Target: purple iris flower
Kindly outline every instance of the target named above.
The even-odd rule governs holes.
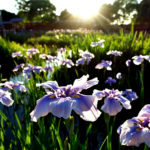
[[[97,97],[97,99],[102,100],[100,99],[105,98],[104,100],[104,104],[101,108],[104,112],[110,114],[108,115],[113,116],[115,115],[121,111],[123,107],[126,109],[131,109],[130,100],[123,96],[123,95],[122,91],[111,89],[113,90],[107,89],[101,91],[97,90],[94,90],[93,95]]]
[[[122,145],[131,146],[137,146],[137,148],[140,144],[145,143],[149,148],[150,146],[150,105],[148,104],[149,105],[145,105],[139,113],[138,116],[131,119],[129,119],[122,124],[118,129],[117,131],[120,136],[120,141]]]
[[[59,87],[56,81],[49,81],[44,83],[38,84],[38,86],[42,86],[46,89],[52,89],[49,92],[46,90],[47,94],[48,95],[46,95],[37,101],[37,104],[34,110],[30,113],[31,119],[31,120],[36,122],[40,117],[45,116],[50,112],[54,115],[58,117],[62,117],[66,119],[67,118],[71,115],[71,111],[73,110],[78,114],[79,114],[81,118],[87,121],[94,121],[99,117],[101,113],[97,108],[97,98],[94,96],[90,95],[86,95],[80,94],[81,91],[85,89],[87,89],[99,83],[97,78],[92,79],[88,81],[87,80],[89,76],[87,75],[85,76],[83,76],[79,79],[77,79],[75,80],[73,85],[70,85]]]
[[[58,53],[61,53],[62,54],[66,52],[66,49],[64,48],[60,48],[59,50],[58,48]]]
[[[126,62],[126,66],[129,67],[131,64],[131,60],[129,58]]]
[[[17,51],[12,53],[12,57],[14,58],[19,56],[22,57],[22,55],[20,51]]]
[[[45,71],[53,72],[53,68],[51,66],[47,66],[42,69]]]
[[[76,66],[82,65],[85,64],[86,60],[86,58],[82,57],[83,58],[79,58],[76,62]]]
[[[80,65],[81,63],[82,65],[86,63],[88,65],[92,58],[93,59],[95,57],[94,54],[90,53],[91,52],[85,51],[79,50],[79,51],[81,58],[79,58],[76,62],[76,66]]]
[[[150,62],[150,56],[149,55],[145,55],[144,58],[148,61]]]
[[[116,74],[116,78],[120,80],[122,78],[122,74],[120,72]]]
[[[24,69],[23,68],[25,64],[23,63],[22,63],[18,65],[13,69],[13,72],[17,72],[20,68]]]
[[[111,50],[107,52],[107,55],[110,55],[121,56],[122,54],[123,53],[117,50]]]
[[[132,57],[134,65],[135,64],[136,65],[140,65],[144,60],[144,56],[142,55],[138,55],[140,56],[136,56]]]
[[[103,48],[104,48],[104,44],[102,43],[106,40],[101,40],[98,42],[92,42],[91,45],[92,47],[101,46]]]
[[[31,72],[34,72],[39,73],[43,71],[43,68],[40,66],[33,66],[29,64],[26,68],[25,66],[23,71],[25,75],[27,75],[28,78],[32,77],[31,76]]]
[[[1,88],[0,90],[0,102],[4,105],[8,106],[8,107],[12,105],[14,102],[11,98],[11,93],[7,91],[2,90]]]
[[[133,89],[126,89],[125,92],[124,90],[122,94],[125,95],[126,98],[130,100],[130,102],[137,99],[138,97],[136,93],[131,90]]]
[[[116,80],[111,77],[108,77],[106,81],[104,82],[107,83],[111,86],[112,86],[112,84],[116,83]]]
[[[66,65],[67,68],[72,68],[70,67],[74,66],[74,64],[72,60],[70,59],[63,59],[62,61],[62,65]]]
[[[94,54],[91,53],[87,51],[79,50],[80,56],[88,59],[91,59],[95,57]]]
[[[34,55],[40,52],[38,51],[40,50],[33,48],[32,49],[28,49],[27,51],[27,55],[30,59],[32,56],[33,55]]]
[[[9,82],[1,83],[0,86],[2,86],[2,88],[4,91],[13,90],[17,90],[22,92],[26,92],[26,89],[24,85],[23,86],[23,82],[18,81],[14,82],[10,81]]]
[[[46,54],[41,54],[40,53],[39,58],[46,59],[47,59],[48,55]]]
[[[112,66],[112,61],[108,61],[102,60],[101,63],[98,64],[94,67],[97,69],[101,69],[105,68],[110,71],[111,69],[112,71],[111,64]]]

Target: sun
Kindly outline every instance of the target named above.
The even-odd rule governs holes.
[[[84,19],[90,18],[97,14],[100,8],[100,7],[102,4],[103,3],[102,0],[96,0],[98,1],[94,0],[96,1],[92,0],[94,1],[90,0],[75,0],[77,1],[72,1],[72,3],[70,3],[70,7],[68,7],[68,11],[73,14],[76,15],[81,16],[79,17],[86,18]]]
[[[71,14],[79,16],[83,18],[89,18],[97,14],[99,10],[102,5],[102,4],[107,3],[107,4],[109,3],[113,3],[114,0],[104,0],[106,1],[102,0],[50,0],[56,7],[56,12],[58,15],[65,9],[67,9]]]

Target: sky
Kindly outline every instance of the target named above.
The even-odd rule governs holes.
[[[110,3],[114,1],[112,0],[104,0],[106,1],[102,0],[50,0],[50,2],[54,4],[56,7],[56,14],[59,15],[62,10],[66,9],[71,13],[76,15],[80,15],[84,17],[87,17],[96,13],[99,9],[101,5],[105,2],[106,3]],[[0,10],[3,9],[8,10],[6,11],[12,12],[17,14],[16,4],[17,6],[17,4],[15,0],[0,0]]]
[[[100,7],[103,3],[113,3],[114,0],[50,0],[50,2],[56,6],[56,14],[59,15],[60,15],[61,11],[64,11],[62,10],[66,9],[71,13],[77,15],[81,17],[86,18],[90,17],[96,14],[98,11]],[[16,13],[17,14],[16,4],[17,6],[17,4],[15,0],[0,0],[0,10],[4,9],[10,12]],[[140,1],[142,0],[137,0]]]

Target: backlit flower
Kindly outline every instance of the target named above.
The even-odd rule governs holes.
[[[22,55],[20,51],[15,51],[17,52],[13,52],[12,55],[13,58],[20,56],[21,58]]]
[[[70,67],[74,66],[74,64],[72,60],[70,59],[63,59],[62,61],[62,65],[66,65],[67,68],[72,68]]]
[[[125,63],[128,68],[131,64],[131,60],[129,58]]]
[[[111,50],[107,52],[107,55],[110,55],[121,56],[122,54],[123,53],[117,50]]]
[[[101,46],[103,48],[104,48],[104,44],[103,44],[105,40],[101,40],[98,42],[92,42],[91,45],[92,47]]]
[[[98,64],[94,67],[97,69],[101,69],[105,68],[105,69],[110,71],[111,69],[112,71],[111,64],[112,66],[112,61],[108,61],[102,60],[101,63]]]
[[[92,79],[88,81],[87,80],[89,76],[87,75],[75,80],[73,85],[70,85],[59,87],[56,81],[50,81],[36,85],[38,86],[42,86],[46,89],[47,95],[46,95],[37,101],[37,104],[34,110],[30,113],[31,119],[31,120],[36,122],[38,118],[39,118],[46,115],[50,112],[54,115],[58,117],[62,117],[66,119],[67,118],[71,115],[71,111],[73,110],[78,114],[79,114],[81,118],[87,121],[94,121],[99,117],[101,113],[100,112],[97,108],[97,100],[95,96],[90,95],[86,95],[80,94],[81,91],[85,89],[87,89],[99,83],[97,78]],[[51,91],[49,90],[47,89],[51,89]]]
[[[90,53],[91,52],[85,51],[79,50],[79,51],[81,58],[79,58],[76,62],[76,66],[80,65],[81,63],[82,65],[86,63],[88,65],[92,58],[93,59],[95,57],[94,54]]]
[[[105,98],[104,101],[104,105],[100,108],[106,113],[107,113],[111,116],[113,116],[120,112],[122,109],[123,106],[126,109],[131,109],[130,101],[131,103],[131,101],[124,96],[122,92],[122,91],[111,89],[113,90],[107,89],[101,91],[97,90],[94,90],[93,95],[97,97],[97,99],[102,100],[100,99]]]
[[[5,90],[3,91],[13,90],[17,90],[22,92],[26,92],[26,89],[24,85],[23,86],[23,82],[17,81],[14,82],[10,81],[9,82],[1,83],[0,84],[1,87],[2,85],[1,89]]]
[[[140,56],[136,56],[132,57],[134,65],[135,64],[136,65],[140,65],[144,60],[144,56],[142,55],[138,55]]]
[[[111,77],[108,77],[106,81],[104,82],[107,83],[111,86],[112,86],[112,84],[116,83],[116,80]]]
[[[24,69],[23,68],[25,64],[23,63],[22,63],[18,65],[13,69],[13,72],[15,72],[19,70],[20,68]]]
[[[137,148],[140,144],[145,143],[149,148],[150,146],[150,105],[148,104],[149,105],[145,105],[139,113],[138,116],[131,119],[129,119],[122,124],[118,129],[117,131],[120,136],[120,141],[122,145],[131,146],[137,146]]]
[[[15,102],[11,99],[10,95],[12,94],[10,92],[2,90],[1,88],[0,91],[0,102],[4,105],[9,107],[10,106]]]
[[[122,78],[122,74],[120,72],[116,74],[116,78],[120,80]]]

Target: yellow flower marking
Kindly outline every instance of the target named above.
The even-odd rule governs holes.
[[[50,95],[49,98],[55,98],[55,96],[54,95]]]
[[[136,128],[136,131],[140,131],[142,129],[140,128]]]
[[[80,96],[76,94],[71,97],[80,98]]]

